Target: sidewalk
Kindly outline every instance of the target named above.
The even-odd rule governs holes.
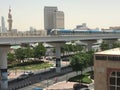
[[[77,82],[71,82],[61,81],[63,82],[59,82],[48,87],[43,90],[73,90],[73,85]]]
[[[8,75],[8,79],[12,79],[16,78],[20,75],[23,74],[23,71],[18,71],[16,72],[13,70],[8,71],[10,72],[9,77]]]
[[[43,89],[46,90],[73,90],[73,85],[77,83],[78,82],[71,82],[61,81],[63,82],[59,82],[55,84],[49,86],[49,87]],[[94,85],[93,87],[94,82],[90,84],[85,84],[88,85],[88,89],[90,90],[94,90]],[[81,88],[81,90],[82,90],[82,89]],[[84,89],[83,88],[83,90],[84,90]]]

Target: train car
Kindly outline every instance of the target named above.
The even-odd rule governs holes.
[[[102,30],[103,34],[105,31],[107,33],[111,33],[115,31],[113,30]]]
[[[98,29],[85,30],[73,29],[74,30],[70,29],[52,29],[50,33],[52,35],[64,35],[77,34],[87,34],[88,33],[89,34],[94,33],[92,34],[97,33],[120,33],[120,30],[102,30],[102,31]]]
[[[102,30],[103,33],[120,33],[120,30],[114,30],[110,29],[112,30]]]
[[[52,35],[61,35],[73,33],[73,30],[69,29],[52,29],[50,33]]]
[[[75,34],[80,33],[95,33],[102,32],[96,29],[94,30],[73,30],[73,33],[77,33]]]
[[[120,33],[120,30],[113,30],[114,33]]]
[[[98,29],[91,29],[93,30],[89,30],[89,32],[96,33],[102,32]]]

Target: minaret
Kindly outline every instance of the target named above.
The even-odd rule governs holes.
[[[7,30],[12,31],[12,20],[13,22],[11,12],[11,8],[9,8],[8,19],[8,25],[9,29]]]

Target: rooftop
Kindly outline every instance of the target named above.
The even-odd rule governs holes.
[[[120,48],[115,48],[113,49],[107,50],[99,52],[94,53],[96,54],[100,54],[113,55],[120,55]]]

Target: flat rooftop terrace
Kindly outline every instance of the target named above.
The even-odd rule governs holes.
[[[97,55],[98,54],[111,55],[120,55],[120,48],[116,48],[108,50],[107,50],[94,53]]]

